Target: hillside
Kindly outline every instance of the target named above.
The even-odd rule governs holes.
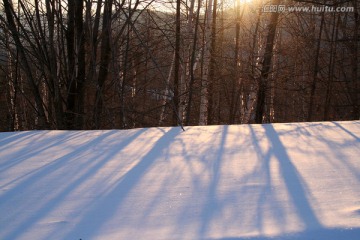
[[[348,122],[338,122],[186,127],[185,133],[179,128],[154,128],[129,130],[89,131],[37,131],[0,133],[0,239],[6,240],[21,239],[71,239],[75,240],[104,239],[275,239],[360,239],[360,121]]]

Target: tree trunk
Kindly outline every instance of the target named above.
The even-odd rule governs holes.
[[[190,116],[192,108],[193,88],[193,87],[195,80],[194,72],[196,68],[195,63],[196,65],[196,50],[198,34],[199,22],[200,9],[201,5],[201,0],[198,0],[195,25],[194,35],[190,61],[190,66],[189,73],[190,71],[189,91],[189,95],[187,105],[187,110],[185,124],[189,126],[190,120]],[[193,0],[192,3],[194,2]]]
[[[339,22],[340,22],[338,17],[338,21],[336,21],[336,14],[333,14],[333,25],[331,37],[330,41],[330,56],[328,70],[328,76],[327,81],[326,92],[324,108],[324,113],[323,120],[325,121],[329,121],[330,119],[331,94],[332,90],[332,84],[334,76],[335,67],[335,63],[337,55],[337,43]]]
[[[102,39],[100,52],[101,50],[100,66],[98,79],[96,93],[95,101],[94,120],[94,127],[98,130],[101,126],[101,116],[103,108],[103,90],[104,84],[108,76],[108,71],[110,59],[111,51],[111,46],[110,42],[111,36],[111,18],[112,4],[112,0],[105,0],[105,4],[103,16],[103,27],[101,37]]]
[[[67,105],[67,127],[70,129],[82,129],[83,125],[84,91],[85,73],[85,42],[83,12],[84,8],[82,0],[73,1],[69,0],[68,3],[68,23],[67,38],[68,60],[68,79],[67,84],[68,88]]]
[[[173,95],[174,109],[175,107],[173,114],[173,125],[175,126],[182,123],[177,122],[181,119],[177,119],[179,118],[180,102],[179,90],[180,78],[180,47],[181,41],[180,37],[181,37],[180,33],[181,27],[181,18],[180,20],[181,14],[181,0],[177,0],[176,3],[176,20],[175,41],[175,52],[174,73],[174,80],[173,89],[174,97]]]
[[[313,108],[315,96],[316,84],[318,76],[319,70],[319,58],[321,46],[321,40],[323,31],[324,21],[324,13],[322,13],[320,27],[319,32],[319,36],[316,49],[315,56],[315,62],[314,66],[313,77],[311,86],[310,99],[309,104],[307,121],[309,122],[313,120]]]
[[[352,112],[352,119],[355,120],[359,120],[360,118],[360,81],[358,65],[359,64],[358,60],[360,35],[359,34],[360,22],[360,18],[358,10],[358,0],[354,0],[353,2],[354,10],[354,30],[353,39],[354,37],[353,44],[353,49],[352,54],[353,52],[352,61],[352,91],[353,91],[351,95],[352,97],[352,103],[353,107]]]
[[[217,28],[216,24],[217,16],[217,0],[214,0],[212,15],[212,23],[210,53],[210,61],[209,65],[208,82],[208,95],[207,124],[214,124],[214,91],[215,79],[216,53],[216,47],[217,42],[216,35]]]
[[[205,17],[205,27],[203,41],[204,50],[203,51],[202,72],[201,89],[200,110],[199,121],[199,125],[207,125],[208,123],[208,97],[209,91],[208,86],[209,76],[208,78],[209,73],[210,61],[209,62],[210,56],[210,48],[209,44],[211,37],[211,33],[212,11],[212,0],[208,0],[206,12]]]
[[[271,15],[270,20],[266,42],[264,57],[260,75],[260,79],[258,81],[258,87],[257,100],[256,109],[255,122],[259,124],[263,123],[263,118],[265,106],[265,101],[267,86],[267,81],[269,73],[271,68],[273,53],[274,42],[276,34],[277,23],[278,23],[279,12],[273,12]],[[274,0],[272,4],[277,6],[280,4],[280,0]]]
[[[48,121],[46,116],[43,103],[39,89],[39,87],[34,78],[25,51],[25,49],[20,39],[19,33],[16,26],[13,16],[14,10],[12,6],[8,0],[3,0],[4,8],[7,19],[9,29],[11,33],[15,43],[17,51],[19,54],[21,65],[24,70],[26,74],[26,77],[29,82],[34,98],[36,109],[35,107],[36,114],[36,118],[39,120],[35,124],[36,129],[45,129],[49,127]]]
[[[49,30],[48,29],[49,37],[49,52],[48,54],[49,58],[49,62],[50,70],[49,68],[50,76],[50,81],[52,88],[53,94],[52,92],[53,97],[52,101],[54,105],[55,113],[55,129],[64,129],[63,114],[63,105],[60,88],[59,80],[57,74],[58,69],[57,64],[57,59],[56,54],[54,37],[55,31],[55,2],[46,1],[47,18],[48,22]]]

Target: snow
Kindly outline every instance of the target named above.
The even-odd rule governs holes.
[[[75,240],[102,239],[280,239],[360,239],[360,121],[347,122],[335,122],[187,127],[184,133],[179,127],[97,131],[35,131],[8,133],[0,133],[0,240],[23,239],[71,239]]]

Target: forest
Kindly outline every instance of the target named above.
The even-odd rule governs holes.
[[[0,4],[0,131],[10,131],[40,129],[122,129],[165,126],[216,125],[288,122],[360,120],[360,2],[355,0],[121,0],[4,0]]]

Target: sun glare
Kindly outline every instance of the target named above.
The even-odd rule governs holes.
[[[240,4],[240,6],[252,4],[257,0],[233,0],[235,6],[239,6]]]

